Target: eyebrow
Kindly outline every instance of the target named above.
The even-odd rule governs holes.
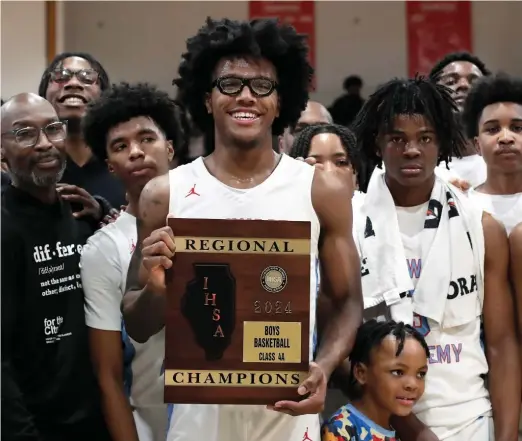
[[[157,136],[158,136],[158,134],[155,130],[146,128],[147,129],[140,129],[135,135],[139,136],[142,135],[151,134]],[[111,146],[126,139],[126,137],[122,136],[120,136],[112,140],[110,144]]]
[[[497,123],[500,121],[497,119],[492,119],[484,122],[483,125],[490,123]],[[521,123],[522,122],[522,118],[511,118],[511,122]]]
[[[13,121],[12,126],[23,126],[17,128],[32,127],[39,125],[35,123],[35,121],[24,119],[19,119],[21,120],[17,120]],[[45,123],[42,125],[47,125],[55,122],[59,122],[60,120],[56,117],[50,117],[42,121]]]
[[[416,132],[416,133],[421,134],[435,134],[435,131],[431,129],[427,128],[421,128],[421,129]],[[389,132],[385,134],[388,135],[392,135],[396,134],[400,135],[404,135],[407,133],[406,132],[396,129],[394,129]]]
[[[344,152],[337,152],[332,155],[332,156],[337,157],[347,157],[347,154]],[[314,154],[312,155],[308,155],[311,157],[319,157],[324,156],[326,155],[320,154]]]

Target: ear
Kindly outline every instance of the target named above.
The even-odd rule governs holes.
[[[279,135],[278,140],[279,153],[286,153],[284,147],[284,141],[283,136],[285,135]]]
[[[167,145],[168,159],[169,163],[172,161],[175,155],[175,153],[172,141],[170,140],[167,141]]]
[[[280,114],[281,101],[279,96],[278,95],[277,104],[275,115],[275,118],[278,118]]]
[[[478,140],[478,136],[477,136],[473,138],[473,144],[478,154],[482,156],[482,154],[480,144]]]
[[[364,386],[367,382],[367,370],[368,372],[367,366],[362,363],[358,363],[354,366],[353,371],[353,373],[356,380],[361,386]]]
[[[212,114],[212,103],[211,94],[209,93],[207,93],[205,99],[205,106],[208,114]]]
[[[110,173],[114,173],[114,170],[111,164],[110,164],[108,159],[105,160],[105,161],[108,167],[108,169]]]

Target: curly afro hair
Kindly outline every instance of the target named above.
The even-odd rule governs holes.
[[[323,134],[333,134],[338,136],[349,161],[353,168],[355,173],[360,173],[360,159],[355,136],[351,130],[344,126],[335,124],[319,123],[304,128],[296,137],[288,156],[295,158],[306,158],[309,156],[312,140],[316,135]]]
[[[361,191],[366,191],[373,165],[381,167],[382,161],[376,139],[381,133],[389,133],[393,128],[395,117],[401,115],[423,115],[432,125],[439,143],[439,161],[449,162],[452,156],[461,157],[466,149],[466,140],[461,130],[461,126],[455,115],[456,107],[448,88],[433,82],[423,77],[419,76],[413,79],[393,79],[376,90],[365,103],[351,127],[356,137],[363,164],[372,164],[368,168],[368,176],[359,176],[359,184]]]
[[[522,105],[522,78],[513,77],[505,73],[500,73],[482,78],[476,82],[470,91],[466,99],[462,117],[468,138],[471,139],[478,135],[478,130],[479,122],[484,108],[492,104],[506,102]]]
[[[42,76],[38,89],[38,94],[45,99],[50,78],[51,72],[57,68],[65,59],[73,57],[81,58],[89,62],[92,68],[98,72],[100,89],[103,91],[110,87],[110,83],[108,75],[106,71],[98,60],[96,60],[91,54],[80,52],[64,52],[57,55],[56,56],[45,70]]]
[[[437,82],[444,68],[448,65],[455,62],[468,62],[476,66],[481,72],[484,76],[488,76],[490,72],[487,68],[484,62],[474,55],[467,52],[456,52],[448,54],[435,64],[429,74],[429,78]]]
[[[130,84],[122,82],[105,91],[100,98],[89,104],[86,114],[82,122],[82,129],[85,142],[92,150],[96,157],[103,161],[107,159],[106,143],[108,132],[117,125],[136,117],[145,116],[153,120],[165,135],[166,139],[175,143],[179,138],[177,106],[167,93],[158,90],[155,86],[145,83]]]
[[[308,51],[306,36],[297,34],[294,28],[288,25],[279,23],[274,19],[263,19],[248,21],[235,21],[227,19],[217,20],[207,18],[206,23],[195,36],[187,40],[187,51],[182,56],[182,60],[178,71],[179,77],[172,82],[183,90],[184,104],[191,115],[195,124],[206,134],[213,129],[213,117],[207,111],[205,105],[205,97],[212,89],[213,72],[218,61],[225,57],[243,56],[268,59],[274,65],[278,76],[280,104],[280,115],[274,121],[271,132],[275,135],[281,135],[286,127],[292,125],[298,120],[308,101],[310,83],[313,71],[307,59]]]

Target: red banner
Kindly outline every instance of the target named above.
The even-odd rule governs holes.
[[[313,1],[249,1],[249,15],[250,19],[271,18],[276,18],[285,23],[292,25],[298,33],[307,35],[309,50],[309,62],[315,70],[315,5]],[[313,82],[313,89],[315,89],[315,76]]]
[[[444,57],[447,53],[472,50],[472,32],[471,1],[406,1],[406,8],[408,51],[408,75],[413,77],[416,73],[427,74],[438,60]]]

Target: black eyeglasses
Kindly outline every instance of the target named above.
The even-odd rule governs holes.
[[[212,83],[212,87],[217,87],[219,91],[223,94],[231,96],[235,96],[241,93],[244,87],[247,86],[252,94],[257,97],[265,97],[270,95],[273,91],[277,89],[278,85],[276,82],[267,78],[260,77],[252,78],[244,78],[228,76],[226,77],[221,77],[217,79]]]
[[[59,142],[65,140],[67,135],[67,123],[62,121],[57,121],[49,124],[42,128],[32,127],[26,127],[5,132],[1,135],[5,135],[9,134],[14,135],[16,143],[21,147],[28,148],[35,146],[39,139],[41,132],[44,132],[49,141],[54,142]]]
[[[57,83],[64,83],[70,81],[74,75],[82,83],[87,85],[91,85],[96,83],[99,78],[99,74],[96,70],[92,69],[82,69],[77,71],[73,71],[69,69],[65,68],[60,68],[62,69],[57,69],[50,72],[50,76],[51,80]]]

